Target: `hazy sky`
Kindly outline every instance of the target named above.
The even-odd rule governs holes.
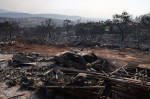
[[[121,13],[124,10],[132,14],[133,16],[138,15],[144,14],[150,12],[150,0],[0,0],[0,7],[1,9],[5,9],[13,11],[17,11],[29,13],[52,13],[70,15],[76,15],[85,17],[100,18],[111,18],[113,14],[117,13]]]

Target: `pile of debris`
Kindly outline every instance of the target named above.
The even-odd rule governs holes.
[[[20,53],[13,55],[12,59],[8,61],[10,66],[3,68],[0,69],[0,83],[5,81],[9,88],[10,87],[16,86],[20,86],[21,89],[29,89],[36,90],[44,92],[48,95],[52,94],[52,92],[61,92],[73,95],[74,96],[82,98],[94,99],[101,98],[115,98],[124,99],[129,98],[136,99],[147,98],[150,96],[149,93],[150,82],[149,77],[149,70],[144,69],[140,68],[137,65],[137,68],[134,67],[129,69],[127,65],[127,64],[116,69],[111,64],[109,60],[102,58],[98,57],[93,53],[89,51],[82,51],[76,50],[78,51],[72,51],[64,52],[56,56],[45,56],[35,53]],[[132,71],[132,73],[130,72],[128,71]]]
[[[104,69],[108,70],[107,66],[107,62],[106,59],[102,58],[98,58],[95,54],[89,51],[82,51],[76,50],[78,51],[70,51],[62,53],[58,56],[55,56],[54,59],[55,59],[57,63],[62,64],[66,67],[69,68],[74,68],[82,70],[87,70],[85,69],[92,68],[98,70]]]

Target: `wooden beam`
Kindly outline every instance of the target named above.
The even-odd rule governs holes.
[[[56,89],[61,88],[65,88],[78,89],[92,89],[105,88],[105,86],[81,86],[83,87],[79,86],[62,86],[64,87],[60,86],[45,86],[45,88]]]

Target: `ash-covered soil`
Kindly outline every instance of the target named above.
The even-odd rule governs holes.
[[[150,52],[146,51],[140,51],[135,49],[127,48],[111,48],[95,46],[93,47],[71,47],[66,44],[58,45],[45,45],[33,44],[17,43],[14,45],[1,46],[0,49],[1,54],[0,55],[0,98],[5,99],[43,99],[50,98],[50,97],[54,99],[66,99],[66,98],[70,99],[71,98],[67,95],[55,93],[55,95],[52,95],[48,96],[44,91],[42,94],[42,90],[39,90],[40,86],[47,85],[51,84],[52,86],[54,83],[58,85],[63,83],[72,77],[68,76],[62,77],[62,72],[56,69],[53,69],[53,67],[57,67],[57,64],[54,65],[53,57],[58,54],[65,51],[71,51],[76,49],[78,50],[82,50],[82,49],[90,51],[94,53],[99,57],[108,60],[112,63],[118,68],[126,64],[130,67],[138,66],[140,64],[150,64],[150,56]],[[17,57],[16,53],[27,53],[29,57],[25,58],[23,54],[21,57],[23,58]],[[18,61],[15,61],[11,62],[15,54],[17,59],[18,60],[21,62],[19,64]],[[57,78],[58,77],[54,74],[60,74],[61,79],[57,79],[57,81],[53,80]],[[58,67],[63,65],[61,63]],[[27,63],[29,64],[22,64],[24,63],[28,62]],[[150,69],[150,65],[146,65],[149,66]]]

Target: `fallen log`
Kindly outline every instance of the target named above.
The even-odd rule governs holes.
[[[137,80],[129,78],[123,77],[125,78],[118,78],[120,77],[115,78],[109,77],[102,73],[93,72],[89,71],[79,70],[74,69],[64,68],[60,67],[62,68],[59,68],[59,70],[65,73],[86,73],[91,75],[92,76],[99,78],[104,78],[106,80],[111,81],[117,83],[122,83],[131,85],[140,86],[141,86],[141,80]],[[141,87],[145,88],[144,87],[148,89],[149,89],[150,85],[150,82],[147,82],[146,84]]]
[[[13,65],[12,67],[18,67],[21,66],[19,67],[28,66],[36,66],[36,62],[32,62],[34,63],[21,63]]]
[[[7,98],[8,99],[12,99],[22,96],[26,95],[24,94],[21,94],[17,95]]]
[[[44,76],[52,72],[54,70],[52,69],[49,70],[43,74]]]
[[[104,75],[104,77],[106,76],[102,73],[95,72],[91,71],[93,72],[90,71],[87,71],[74,69],[67,68],[59,67],[58,69],[63,72],[66,73],[84,73],[96,75],[101,75],[103,77]]]
[[[44,88],[56,89],[57,88],[64,88],[64,89],[66,88],[71,89],[69,88],[74,89],[94,89],[105,88],[105,86],[81,86],[83,87],[79,86],[45,86]]]
[[[92,61],[91,65],[100,64],[101,62],[101,60],[97,60],[93,62]]]

